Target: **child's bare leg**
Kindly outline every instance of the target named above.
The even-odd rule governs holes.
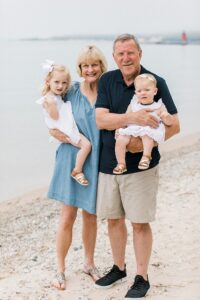
[[[80,140],[78,144],[74,144],[76,147],[80,148],[80,149],[77,154],[76,161],[74,169],[75,172],[76,170],[76,173],[81,173],[86,159],[90,152],[92,147],[90,142],[84,135],[80,134]]]
[[[149,168],[150,163],[151,159],[151,155],[152,149],[154,145],[154,140],[148,136],[146,135],[142,137],[143,149],[143,155],[139,163],[138,168],[142,170],[145,170]]]
[[[129,144],[131,136],[125,135],[119,135],[116,140],[115,149],[116,158],[118,163],[118,164],[122,164],[126,165],[125,158],[126,150],[126,146]]]
[[[152,151],[154,144],[154,140],[147,135],[141,137],[143,145],[143,156],[149,157],[150,159]]]

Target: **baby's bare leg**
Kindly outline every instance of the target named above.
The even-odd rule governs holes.
[[[148,136],[146,135],[141,137],[143,145],[143,156],[151,157],[152,150],[154,145],[154,140]]]
[[[90,142],[84,135],[80,134],[80,140],[78,144],[73,144],[73,143],[71,144],[79,148],[81,148],[80,149],[77,154],[76,161],[74,169],[77,173],[81,173],[86,159],[90,152],[92,147]]]
[[[131,136],[125,135],[118,135],[117,140],[116,138],[115,151],[116,157],[118,164],[122,164],[126,165],[125,158],[126,150],[126,146],[129,144]]]

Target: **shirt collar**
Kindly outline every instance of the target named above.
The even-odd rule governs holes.
[[[118,80],[116,81],[121,83],[127,87],[133,87],[134,85],[134,83],[128,86],[126,84],[123,78],[123,76],[120,69],[118,69],[117,79]],[[141,65],[140,73],[138,74],[142,74],[147,72],[147,70]]]

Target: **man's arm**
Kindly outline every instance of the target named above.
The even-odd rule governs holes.
[[[169,113],[168,112],[165,105],[163,103],[160,108],[160,109],[157,110],[156,113],[161,119],[161,121],[165,124],[163,125],[171,126],[173,122],[173,115],[172,115]]]
[[[137,124],[143,126],[150,126],[153,128],[157,128],[158,126],[158,122],[157,118],[153,116],[149,113],[151,111],[149,110],[141,110],[137,112],[129,112],[122,114],[111,113],[110,114],[109,109],[103,108],[96,108],[96,121],[97,127],[100,129],[113,130],[123,127],[125,127],[129,124]]]
[[[59,130],[57,129],[50,129],[49,132],[51,135],[62,143],[70,143],[69,137]]]
[[[179,121],[178,116],[179,115],[175,114],[173,115],[172,116],[172,124],[169,126],[165,126],[165,140],[169,139],[171,137],[180,132],[180,125]],[[128,143],[127,149],[129,152],[134,153],[141,152],[143,151],[143,147],[141,138],[137,137],[132,137],[129,144]]]
[[[168,126],[165,126],[165,140],[167,140],[176,134],[178,134],[180,131],[180,125],[179,121],[178,114],[175,114],[171,116],[173,117],[172,120],[172,125]]]

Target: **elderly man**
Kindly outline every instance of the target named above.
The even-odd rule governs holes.
[[[135,149],[130,150],[131,146],[130,144],[126,156],[126,160],[127,172],[121,175],[114,175],[113,170],[116,165],[115,148],[115,130],[133,123],[143,126],[147,125],[157,129],[158,123],[158,119],[153,116],[148,110],[141,110],[137,112],[125,112],[135,92],[134,81],[135,77],[140,74],[147,73],[153,74],[157,81],[158,91],[154,99],[157,101],[161,98],[169,113],[173,115],[173,121],[171,126],[166,127],[166,133],[165,140],[179,132],[179,123],[177,114],[177,110],[164,79],[153,73],[145,69],[140,63],[142,55],[142,51],[138,42],[134,36],[129,34],[120,35],[114,42],[113,51],[113,57],[119,69],[103,74],[99,83],[98,96],[96,104],[96,122],[101,131],[102,144],[100,156],[100,168],[98,192],[97,205],[97,216],[108,220],[108,229],[114,263],[112,269],[103,277],[96,281],[96,287],[103,288],[107,288],[126,280],[125,250],[127,239],[127,232],[125,222],[125,218],[131,221],[133,232],[133,238],[136,263],[136,275],[133,284],[126,294],[125,299],[141,298],[145,296],[150,286],[148,276],[148,268],[152,247],[152,235],[151,228],[149,223],[155,219],[156,205],[156,198],[158,183],[158,166],[160,157],[157,145],[153,148],[151,162],[148,170],[142,171],[137,168],[142,155],[141,140],[137,137],[133,142]]]

